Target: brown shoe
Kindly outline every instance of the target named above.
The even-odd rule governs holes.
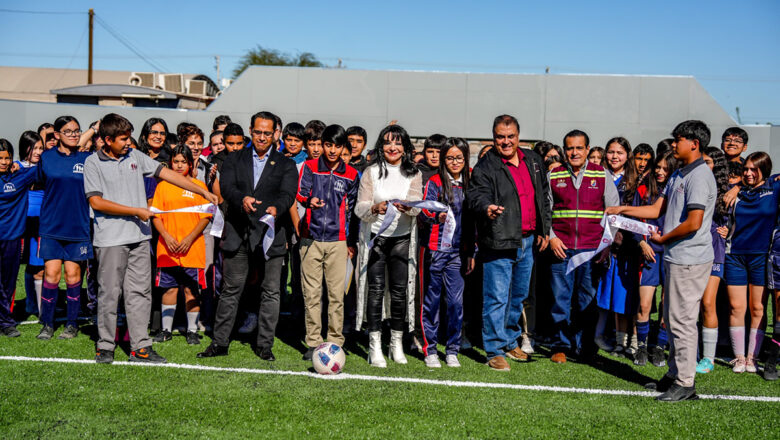
[[[510,366],[506,360],[503,356],[497,356],[492,358],[488,362],[488,366],[492,369],[498,371],[510,371]]]
[[[518,347],[517,347],[512,350],[505,353],[507,357],[516,361],[528,361],[529,357],[529,355],[524,352]]]
[[[552,362],[562,364],[567,362],[566,356],[565,353],[561,352],[557,352],[552,355],[551,360]]]

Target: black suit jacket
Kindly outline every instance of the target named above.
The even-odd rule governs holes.
[[[297,190],[298,173],[294,161],[284,156],[272,147],[267,154],[267,161],[256,186],[253,186],[253,150],[251,146],[228,155],[222,165],[220,187],[226,205],[225,226],[221,248],[228,252],[235,252],[244,240],[248,240],[249,248],[253,251],[262,246],[262,242],[267,226],[259,221],[269,206],[275,206],[277,213],[275,224],[275,239],[268,253],[269,258],[286,254],[286,231],[292,226],[288,211],[293,204]],[[262,203],[256,206],[258,211],[248,214],[243,210],[243,199],[249,195]]]

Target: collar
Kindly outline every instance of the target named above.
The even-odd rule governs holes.
[[[252,155],[253,159],[262,162],[266,161],[271,154],[273,150],[274,149],[269,149],[269,151],[264,155],[262,159],[259,156],[254,148],[252,148]]]
[[[330,172],[331,170],[327,165],[325,161],[324,156],[321,155],[317,162],[318,172]],[[346,170],[346,165],[343,160],[339,159],[338,165],[336,167],[332,172],[343,174]]]
[[[520,147],[517,148],[518,166],[525,161],[525,156]],[[505,165],[510,165],[515,166],[509,162],[509,160],[499,155],[498,154],[499,157]]]
[[[682,177],[684,177],[700,165],[706,165],[702,158],[700,157],[693,162],[678,169],[679,172]]]
[[[350,165],[356,164],[358,165],[362,164],[367,161],[363,155],[361,155],[356,159],[352,158],[350,161]]]
[[[97,155],[100,160],[105,161],[120,161],[126,158],[131,154],[132,148],[128,149],[127,153],[117,158],[114,158],[110,156],[105,153],[104,149],[100,148],[102,149],[97,150]]]

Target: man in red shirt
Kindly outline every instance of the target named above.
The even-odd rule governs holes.
[[[522,334],[520,323],[524,302],[529,292],[529,285],[536,249],[546,249],[547,241],[544,231],[548,231],[551,220],[550,202],[546,195],[549,189],[545,166],[541,157],[532,150],[519,150],[519,123],[513,116],[501,115],[494,120],[493,129],[494,148],[487,152],[474,168],[467,195],[468,205],[476,217],[480,252],[484,270],[483,289],[483,344],[489,360],[488,365],[495,370],[510,370],[505,355],[516,361],[528,360],[528,355],[519,349],[517,340]]]

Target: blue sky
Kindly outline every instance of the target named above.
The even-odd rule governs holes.
[[[257,45],[289,52],[310,51],[328,65],[335,65],[340,57],[348,68],[444,71],[542,73],[548,65],[551,73],[586,73],[694,75],[733,118],[739,105],[743,123],[780,123],[780,0],[719,1],[679,1],[627,2],[623,1],[491,2],[432,1],[424,2],[249,2],[159,1],[109,2],[4,0],[0,5],[0,65],[87,68],[87,9],[93,7],[99,20],[95,32],[95,69],[148,71],[155,70],[121,43],[102,26],[109,27],[164,71],[207,74],[216,80],[214,55],[220,55],[222,76],[229,76],[242,53]],[[57,12],[53,14],[10,13],[5,9]]]

